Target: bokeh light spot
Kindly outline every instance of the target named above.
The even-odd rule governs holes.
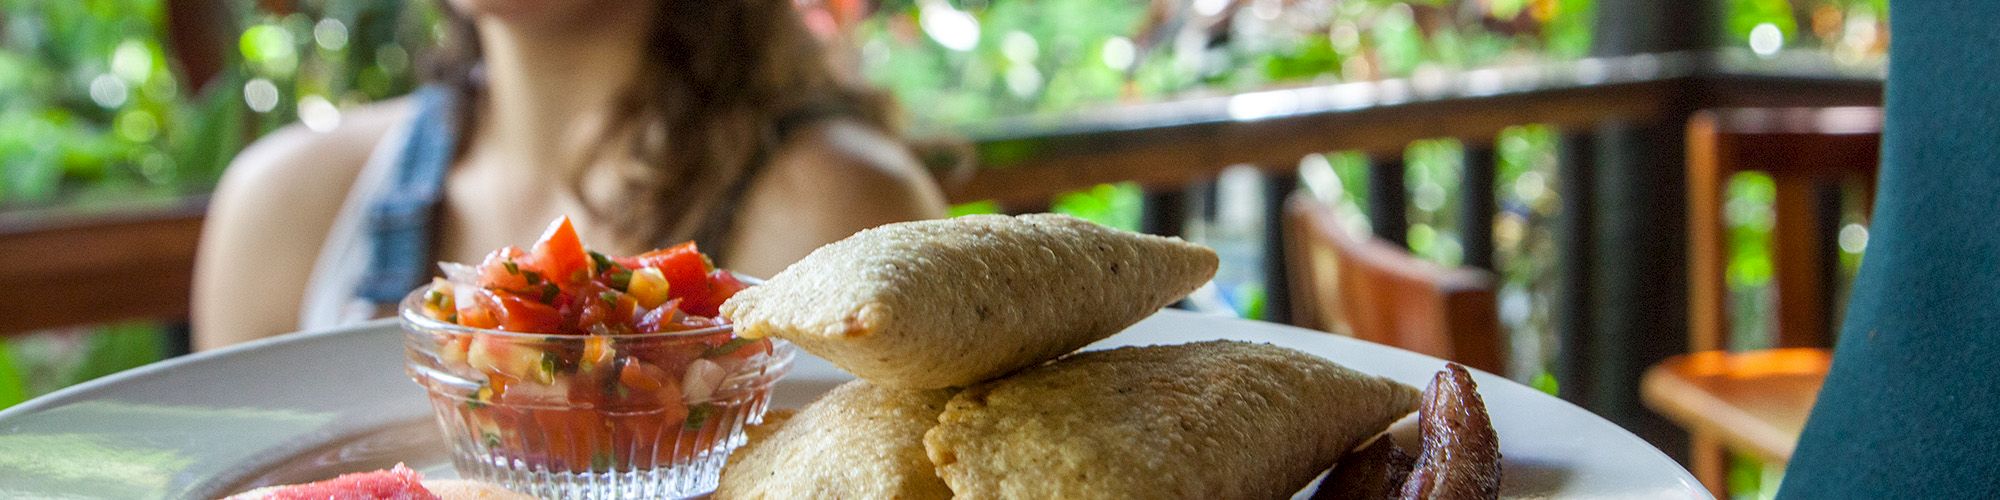
[[[129,97],[129,89],[123,80],[111,74],[107,73],[98,76],[92,80],[89,86],[89,93],[93,102],[104,108],[116,108],[123,105]]]
[[[1784,41],[1783,33],[1774,23],[1760,23],[1750,31],[1748,39],[1752,51],[1761,56],[1768,57],[1774,55],[1782,48]]]
[[[253,111],[261,113],[268,112],[274,109],[279,99],[279,92],[276,86],[269,79],[257,78],[246,83],[244,89],[244,98],[246,103]]]
[[[348,43],[348,32],[346,26],[341,21],[331,18],[325,18],[316,23],[313,29],[313,36],[316,43],[324,50],[335,51],[344,49]]]
[[[1850,223],[1843,226],[1838,235],[1838,243],[1842,251],[1855,254],[1862,253],[1866,248],[1869,238],[1869,232],[1863,225]]]
[[[338,126],[341,120],[341,115],[339,111],[333,104],[323,97],[318,95],[308,95],[300,98],[298,104],[298,115],[301,121],[308,129],[319,132],[329,131]]]

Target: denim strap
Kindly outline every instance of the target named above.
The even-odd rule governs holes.
[[[409,129],[410,136],[396,157],[389,188],[369,206],[365,231],[372,250],[368,266],[362,276],[357,294],[360,298],[379,304],[394,304],[431,275],[433,224],[440,199],[444,177],[454,153],[457,129],[453,112],[453,95],[448,88],[427,86],[411,93],[416,107]]]

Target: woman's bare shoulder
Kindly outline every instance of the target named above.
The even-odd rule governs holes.
[[[293,330],[313,265],[352,184],[377,145],[393,126],[407,117],[409,106],[405,102],[393,101],[343,110],[339,126],[319,132],[295,124],[264,136],[237,156],[213,194],[197,257],[193,316],[197,346],[210,348]]]
[[[290,191],[290,194],[313,196],[344,196],[346,189],[332,190],[329,182],[343,186],[352,182],[379,142],[395,124],[405,120],[410,111],[410,105],[404,98],[354,107],[342,111],[340,122],[330,130],[316,131],[299,124],[288,125],[262,137],[243,150],[232,162],[218,191],[225,192],[233,189]]]
[[[765,275],[774,273],[817,247],[864,229],[887,223],[944,216],[946,207],[941,191],[904,144],[874,128],[851,121],[828,121],[797,132],[773,156],[769,171],[757,181],[737,216],[738,232],[732,246],[730,266],[743,271]]]
[[[827,120],[795,132],[773,157],[773,168],[779,175],[810,181],[807,186],[892,186],[908,189],[934,188],[932,178],[922,167],[905,144],[875,128],[852,120]]]

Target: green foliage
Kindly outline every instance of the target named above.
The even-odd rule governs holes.
[[[1407,217],[1410,224],[1407,235],[1407,241],[1412,252],[1421,257],[1449,266],[1456,266],[1463,261],[1463,245],[1460,237],[1457,212],[1461,173],[1464,161],[1462,144],[1455,140],[1428,140],[1412,143],[1405,151],[1405,184],[1410,202]]]
[[[159,41],[160,6],[157,0],[102,0],[83,2],[46,2],[34,0],[0,0],[0,18],[7,21],[0,49],[0,163],[7,166],[0,178],[0,206],[49,203],[76,195],[75,190],[84,184],[101,190],[126,191],[167,184],[175,169],[160,145],[187,140],[174,120],[181,89],[168,69]]]
[[[1551,396],[1559,396],[1560,389],[1558,380],[1553,373],[1546,370],[1543,370],[1535,375],[1531,380],[1529,385],[1535,389]]]
[[[25,401],[30,397],[26,385],[26,378],[17,367],[10,349],[6,349],[4,345],[0,345],[0,410]]]
[[[1143,192],[1137,185],[1129,183],[1101,184],[1089,190],[1059,195],[1051,205],[1051,211],[1070,215],[1111,227],[1132,231],[1138,231]]]
[[[1727,35],[1735,40],[1745,40],[1756,26],[1767,24],[1775,25],[1788,41],[1799,36],[1799,27],[1796,22],[1792,0],[1729,0],[1729,13],[1725,27]]]
[[[1723,211],[1728,257],[1725,273],[1730,305],[1731,347],[1748,349],[1768,346],[1774,333],[1769,322],[1774,309],[1772,300],[1774,265],[1772,260],[1774,240],[1772,232],[1775,222],[1775,183],[1769,175],[1761,172],[1747,171],[1730,176],[1725,187]]]
[[[948,216],[955,217],[966,215],[985,214],[997,214],[1002,212],[999,204],[991,200],[981,200],[960,204],[954,205],[948,208]]]
[[[1425,63],[1459,67],[1496,63],[1510,56],[1536,53],[1557,58],[1577,57],[1588,51],[1592,0],[1507,0],[1493,3],[1464,0],[1309,2],[1236,2],[1234,16],[1200,12],[1197,3],[1184,3],[1149,14],[1147,2],[1088,0],[1016,0],[952,1],[883,1],[877,14],[858,27],[863,74],[908,102],[926,103],[917,120],[926,127],[945,128],[1002,116],[1056,112],[1137,99],[1154,99],[1195,90],[1242,90],[1298,81],[1336,81],[1406,76]],[[1500,34],[1486,28],[1488,21],[1527,19],[1545,29]],[[1438,29],[1419,28],[1415,8],[1444,20]]]
[[[230,4],[246,22],[234,53],[228,55],[221,75],[204,85],[178,73],[164,48],[164,3],[160,0],[100,0],[80,1],[0,0],[0,18],[8,21],[0,35],[0,131],[0,208],[163,194],[206,192],[249,138],[297,120],[301,104],[338,115],[337,108],[406,92],[412,82],[407,45],[428,45],[436,19],[431,2],[357,1],[300,1],[300,12],[280,17],[252,11],[253,4]],[[263,97],[267,107],[251,106]]]
[[[1500,308],[1502,324],[1512,332],[1511,341],[1517,346],[1536,346],[1533,350],[1518,349],[1514,352],[1537,352],[1546,360],[1556,355],[1557,340],[1553,325],[1555,294],[1564,269],[1555,246],[1555,222],[1560,215],[1561,195],[1556,188],[1559,136],[1553,128],[1543,125],[1509,127],[1497,137],[1494,145],[1496,201],[1499,209],[1493,225],[1495,270],[1501,277]],[[1533,367],[1542,365],[1530,361],[1526,366]]]
[[[86,354],[81,364],[70,375],[69,384],[79,383],[163,359],[167,355],[166,330],[155,324],[145,323],[125,323],[106,327],[88,338]]]
[[[0,408],[58,389],[163,359],[169,353],[167,329],[155,324],[138,322],[117,324],[95,329],[64,329],[13,337],[0,342]]]
[[[1757,26],[1768,24],[1778,29],[1786,46],[1832,49],[1836,56],[1880,56],[1881,46],[1874,43],[1874,39],[1886,36],[1887,0],[1728,0],[1725,4],[1724,20],[1719,33],[1726,45],[1742,45]],[[1861,46],[1839,47],[1843,44],[1860,42]]]
[[[1242,286],[1237,290],[1238,298],[1234,303],[1238,304],[1237,317],[1248,318],[1268,319],[1268,294],[1265,287],[1256,283],[1250,283]]]

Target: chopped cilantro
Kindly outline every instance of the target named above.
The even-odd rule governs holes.
[[[626,357],[618,357],[613,359],[608,371],[609,375],[603,378],[603,392],[607,394],[615,394],[621,398],[626,396],[626,389],[620,382],[619,375],[626,363]]]
[[[556,353],[544,351],[541,355],[537,373],[537,379],[545,384],[553,383],[554,375],[557,370],[558,361]]]
[[[475,410],[481,409],[487,406],[487,400],[491,397],[493,390],[488,382],[482,382],[480,386],[474,391],[471,397],[466,400],[465,404],[468,409]]]
[[[592,268],[593,273],[608,269],[614,264],[611,259],[601,253],[594,251],[587,252],[591,260]]]
[[[507,261],[503,261],[503,267],[511,274],[520,274],[520,268],[514,261],[509,260]]]
[[[723,344],[710,348],[702,354],[702,358],[711,358],[730,354],[755,340],[742,337],[736,337]]]
[[[689,412],[684,424],[684,428],[691,430],[700,429],[713,411],[713,405],[710,403],[703,403],[689,408]]]

